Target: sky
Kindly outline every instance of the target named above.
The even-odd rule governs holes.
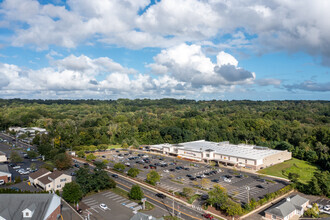
[[[0,0],[0,98],[49,99],[89,99],[148,98],[152,99],[169,98],[205,100],[330,100],[330,0],[324,0],[184,0],[35,0]]]

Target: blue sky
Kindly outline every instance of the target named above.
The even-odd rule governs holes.
[[[280,100],[287,99],[330,100],[330,18],[329,14],[330,2],[326,0],[274,1],[237,0],[233,1],[164,0],[160,1],[140,0],[38,0],[2,0],[0,4],[0,98],[65,99],[87,99],[148,98],[155,99],[169,97],[195,99],[223,99]]]

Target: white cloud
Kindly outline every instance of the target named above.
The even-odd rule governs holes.
[[[162,71],[167,70],[167,74],[179,81],[190,84],[194,87],[210,86],[217,87],[225,85],[245,84],[253,82],[255,78],[255,74],[241,68],[237,67],[238,61],[231,55],[222,51],[217,56],[217,63],[213,63],[210,58],[205,55],[199,45],[192,45],[183,44],[164,50],[153,58],[156,63],[147,65],[153,70],[155,67],[158,74],[160,68]]]
[[[330,65],[330,16],[328,12],[330,7],[330,0],[302,0],[298,1],[278,0],[263,1],[247,0],[230,1],[222,0],[185,0],[181,1],[171,0],[162,0],[151,6],[141,15],[138,13],[150,3],[148,0],[67,0],[67,7],[48,4],[42,5],[36,0],[5,0],[1,3],[0,12],[3,19],[1,26],[13,29],[15,33],[9,41],[15,46],[34,45],[38,49],[47,49],[51,44],[69,48],[73,48],[82,43],[98,40],[107,43],[137,49],[145,47],[157,47],[168,48],[182,43],[189,42],[196,44],[207,43],[226,34],[230,34],[233,39],[217,42],[217,46],[221,48],[246,47],[251,48],[251,44],[261,53],[276,50],[283,50],[291,52],[303,51],[316,56],[322,56],[324,65]],[[241,35],[242,31],[254,36],[251,40]]]

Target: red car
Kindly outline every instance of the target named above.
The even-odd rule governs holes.
[[[215,218],[210,214],[205,214],[207,213],[203,214],[203,217],[207,219],[210,219],[211,220]]]

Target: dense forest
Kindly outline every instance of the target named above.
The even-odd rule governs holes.
[[[233,143],[246,143],[284,150],[286,149],[292,152],[294,157],[308,161],[316,164],[324,170],[330,170],[329,148],[330,144],[330,102],[324,101],[218,101],[202,101],[169,99],[153,100],[146,99],[140,100],[133,100],[123,99],[102,101],[98,100],[27,100],[14,99],[10,100],[0,100],[0,129],[4,130],[11,126],[31,127],[36,126],[45,128],[50,132],[47,137],[36,137],[35,143],[52,143],[58,150],[84,145],[91,145],[100,146],[106,144],[121,144],[125,143],[129,145],[185,142],[202,139],[213,141],[229,141]]]

